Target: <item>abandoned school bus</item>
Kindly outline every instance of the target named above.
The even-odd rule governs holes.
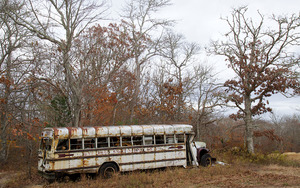
[[[38,164],[38,170],[46,179],[53,179],[65,175],[69,175],[77,173],[96,173],[106,178],[119,171],[129,171],[141,169],[149,169],[176,166],[200,165],[205,166],[210,165],[212,161],[209,150],[205,148],[205,143],[199,142],[193,142],[194,134],[191,125],[126,125],[122,126],[109,126],[89,127],[73,128],[75,127],[61,128],[45,128],[41,134],[41,142],[38,155],[39,159]]]

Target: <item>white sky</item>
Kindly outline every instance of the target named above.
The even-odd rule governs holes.
[[[169,7],[164,9],[163,14],[172,19],[178,20],[178,24],[176,28],[178,31],[184,33],[189,40],[198,41],[203,44],[208,43],[211,38],[218,37],[219,34],[225,32],[226,23],[220,19],[221,15],[223,17],[229,16],[231,12],[233,7],[238,7],[247,5],[249,12],[253,16],[257,16],[257,10],[259,10],[262,14],[266,15],[270,15],[273,13],[277,15],[282,15],[292,13],[299,13],[300,9],[300,0],[212,0],[208,1],[204,0],[172,0],[173,5]]]
[[[228,30],[227,24],[219,18],[222,17],[229,17],[233,8],[247,5],[248,9],[247,14],[253,18],[258,16],[257,11],[259,10],[261,14],[265,15],[265,19],[273,14],[278,15],[289,15],[293,13],[300,14],[300,0],[207,0],[171,0],[172,5],[163,9],[160,14],[162,17],[174,20],[176,20],[175,31],[184,35],[188,41],[198,43],[203,47],[207,46],[211,40],[215,40],[221,38],[224,33]],[[300,114],[300,97],[292,98],[288,99],[280,95],[277,95],[269,98],[270,106],[277,115],[290,115],[296,113]],[[222,72],[220,76],[223,81],[225,76],[232,77],[230,70],[227,70],[225,63],[219,58],[210,57],[205,59],[209,63],[214,64],[218,72]],[[125,0],[111,0],[113,7],[120,7],[120,3],[124,3]]]

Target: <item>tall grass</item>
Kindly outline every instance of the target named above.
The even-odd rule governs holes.
[[[277,151],[276,151],[269,153],[250,153],[244,148],[239,148],[235,147],[228,150],[223,150],[215,151],[215,154],[219,156],[219,160],[232,164],[235,163],[239,164],[240,163],[251,163],[263,165],[278,164],[276,165],[287,166],[300,167],[300,163],[299,161],[291,160],[288,159],[287,156]]]
[[[294,177],[271,175],[264,175],[257,174],[258,169],[261,169],[271,164],[275,164],[279,166],[278,169],[283,169],[287,166],[289,166],[289,170],[300,171],[300,166],[299,162],[291,161],[286,158],[286,156],[278,152],[266,154],[257,153],[253,154],[248,153],[244,148],[236,148],[232,149],[213,151],[212,156],[216,157],[218,161],[222,161],[228,164],[224,166],[218,165],[211,167],[189,167],[185,169],[181,167],[152,170],[138,171],[117,174],[110,179],[103,179],[99,177],[93,177],[82,175],[80,179],[75,179],[75,182],[68,178],[50,184],[38,175],[36,167],[32,174],[32,178],[28,178],[23,170],[25,167],[20,166],[16,163],[8,169],[7,174],[13,174],[13,176],[5,182],[5,186],[0,186],[1,187],[22,187],[26,185],[40,185],[44,187],[64,187],[68,188],[84,187],[88,188],[109,187],[134,188],[161,187],[174,187],[178,188],[215,186],[220,187],[225,186],[239,187],[240,184],[247,186],[252,186],[273,185],[272,182],[279,182],[278,185],[284,185],[280,183],[281,179],[284,184],[288,180],[292,182],[290,185],[296,185],[300,182]]]

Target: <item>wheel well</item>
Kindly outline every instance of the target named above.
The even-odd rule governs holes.
[[[207,153],[209,153],[209,151],[205,148],[200,148],[200,151],[199,149],[197,157],[198,161],[200,161],[203,155]]]
[[[108,163],[116,165],[118,172],[120,170],[119,165],[114,161],[111,161],[107,162],[101,163],[103,164],[99,167],[98,172],[99,173],[101,168],[104,164],[108,164]]]

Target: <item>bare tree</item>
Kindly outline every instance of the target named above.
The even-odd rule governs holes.
[[[64,94],[69,97],[73,120],[73,126],[78,127],[80,124],[80,116],[82,108],[82,91],[84,83],[84,75],[80,73],[80,67],[75,63],[79,60],[72,53],[74,42],[85,29],[92,24],[100,20],[107,9],[104,1],[97,3],[96,1],[84,0],[51,0],[47,1],[43,0],[26,0],[27,10],[31,13],[31,17],[24,17],[20,16],[14,11],[5,11],[17,24],[22,26],[35,34],[41,39],[51,43],[57,48],[58,61],[62,67],[67,90]]]
[[[297,116],[296,114],[288,116],[281,116],[278,114],[274,113],[270,116],[272,124],[275,130],[277,135],[281,137],[279,148],[276,149],[282,152],[288,152],[286,151],[293,152],[299,152],[300,150],[299,146],[300,142],[299,134],[300,132],[300,120],[299,113]]]
[[[21,63],[21,56],[25,54],[21,50],[24,46],[28,38],[29,34],[25,31],[10,18],[6,13],[7,10],[11,10],[14,11],[21,16],[24,16],[22,12],[23,4],[21,4],[17,1],[3,0],[5,1],[0,2],[0,89],[0,136],[1,143],[0,152],[0,161],[5,162],[7,158],[8,154],[8,146],[7,139],[13,124],[18,116],[19,109],[23,107],[19,105],[26,100],[26,95],[24,99],[23,86],[23,82],[26,78],[28,68],[26,62]]]
[[[299,44],[300,35],[299,30],[299,16],[293,15],[289,17],[278,16],[280,17],[272,16],[271,20],[276,27],[264,29],[265,21],[264,16],[258,12],[260,19],[256,22],[246,17],[247,7],[243,7],[233,10],[231,17],[224,19],[227,23],[229,27],[229,32],[224,36],[228,39],[225,41],[217,41],[212,43],[213,52],[217,55],[225,56],[229,66],[234,72],[236,77],[225,82],[225,87],[227,87],[228,101],[232,102],[238,109],[237,113],[230,116],[235,119],[242,118],[245,123],[246,145],[249,152],[254,153],[253,134],[253,116],[261,114],[272,110],[266,106],[269,102],[265,99],[276,93],[288,94],[289,89],[294,89],[299,90],[299,83],[297,79],[297,75],[293,69],[294,66],[297,62],[294,54],[289,52],[289,48],[293,45]]]
[[[135,79],[136,79],[134,92],[130,107],[131,114],[130,117],[132,123],[134,112],[134,108],[136,107],[140,90],[141,82],[141,74],[143,67],[152,57],[156,55],[156,48],[159,41],[159,37],[155,39],[155,37],[160,35],[154,32],[158,32],[160,28],[170,25],[172,21],[154,18],[154,14],[158,12],[162,8],[169,4],[170,0],[130,0],[126,5],[123,11],[124,12],[122,16],[124,24],[126,24],[129,32],[131,36],[131,44],[133,53],[134,71]]]
[[[169,78],[173,79],[176,84],[178,88],[178,99],[176,107],[177,111],[175,121],[182,121],[182,117],[184,105],[186,101],[187,96],[191,94],[196,82],[196,76],[193,71],[192,67],[192,63],[194,63],[195,57],[199,52],[200,48],[199,44],[186,42],[182,34],[175,34],[170,31],[163,37],[162,43],[160,47],[159,53],[166,61],[172,69],[168,70],[169,74]]]
[[[197,102],[196,113],[194,122],[196,129],[196,139],[202,140],[205,135],[206,137],[207,126],[210,125],[219,120],[218,115],[221,111],[223,106],[225,106],[224,93],[223,89],[221,84],[218,84],[213,71],[212,67],[208,67],[203,65],[201,66],[195,67],[196,82],[193,94]]]

